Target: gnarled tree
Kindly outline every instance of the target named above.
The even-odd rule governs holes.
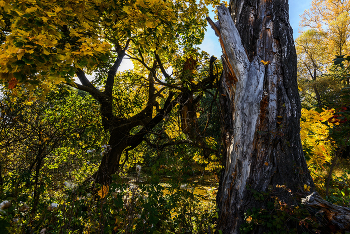
[[[100,167],[94,177],[97,182],[105,184],[111,182],[111,175],[119,171],[122,153],[139,145],[153,128],[162,121],[177,103],[182,107],[189,107],[195,95],[212,86],[214,80],[213,73],[203,72],[201,77],[198,73],[195,82],[191,73],[198,65],[190,59],[206,61],[204,54],[197,53],[195,45],[200,43],[204,36],[205,17],[208,11],[204,0],[198,2],[177,0],[172,1],[152,0],[146,2],[141,0],[121,1],[110,0],[54,1],[6,1],[0,1],[0,82],[13,89],[20,84],[29,89],[39,86],[47,90],[52,83],[63,83],[88,93],[99,102],[103,128],[110,136],[108,151],[102,159]],[[134,71],[118,75],[122,61],[126,56],[134,61]],[[173,69],[173,74],[166,73],[169,67]],[[132,101],[131,92],[136,97]]]

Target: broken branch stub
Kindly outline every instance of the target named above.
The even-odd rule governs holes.
[[[232,19],[228,9],[223,5],[222,5],[217,8],[218,12],[219,23],[214,23],[208,16],[207,20],[215,32],[219,36],[219,40],[226,60],[229,64],[227,64],[230,70],[233,74],[238,80],[242,80],[244,76],[246,76],[248,72],[250,63],[242,43],[241,38],[237,29]]]

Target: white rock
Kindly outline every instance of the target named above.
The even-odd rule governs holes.
[[[187,188],[187,184],[182,184],[180,187],[180,189],[186,189]]]
[[[65,181],[63,184],[69,189],[75,189],[76,188],[76,184],[72,183],[74,182],[69,181]]]
[[[48,210],[51,211],[58,207],[58,204],[56,203],[52,203],[48,206]]]
[[[4,200],[4,201],[0,203],[0,209],[3,210],[4,210],[10,207],[11,206],[11,202],[7,200]]]

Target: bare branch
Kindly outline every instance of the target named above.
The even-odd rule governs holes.
[[[120,65],[125,55],[125,52],[129,45],[130,41],[130,39],[128,39],[126,43],[125,48],[122,50],[118,50],[118,55],[116,60],[111,68],[109,69],[107,79],[105,86],[105,93],[110,97],[112,96],[112,92],[114,83],[115,76]]]
[[[144,62],[143,57],[142,59],[136,58],[138,57],[132,57],[131,55],[127,55],[127,54],[125,55],[131,59],[135,60],[141,63],[143,66],[149,70],[153,69],[151,68]]]
[[[157,83],[163,86],[170,88],[176,89],[182,91],[183,89],[182,87],[178,87],[178,86],[166,83],[158,79],[156,75],[154,78],[156,79],[154,80],[158,82]]]
[[[76,74],[78,78],[82,84],[82,85],[87,87],[93,90],[99,91],[91,84],[91,83],[87,78],[84,71],[82,69],[78,68],[77,68]]]
[[[218,10],[218,14],[219,18],[220,28],[218,28],[216,24],[208,17],[207,19],[209,23],[213,28],[216,33],[219,34],[219,39],[223,52],[228,63],[229,70],[238,78],[238,80],[242,79],[246,74],[248,70],[250,63],[247,55],[244,48],[238,31],[232,19],[228,9],[223,5],[222,5],[217,8]]]
[[[100,99],[103,95],[102,93],[95,88],[91,88],[77,83],[75,81],[74,84],[66,83],[65,84],[74,88],[76,88],[80,90],[85,91],[89,93],[98,101],[100,100]]]
[[[129,139],[129,144],[130,148],[127,149],[130,150],[136,147],[142,142],[145,135],[154,127],[163,120],[166,115],[169,114],[172,109],[176,104],[181,97],[181,95],[180,95],[176,98],[173,101],[172,99],[175,94],[171,92],[170,93],[165,103],[163,109],[153,118],[136,134]]]
[[[164,67],[160,59],[159,55],[155,52],[154,52],[156,60],[157,61],[159,65],[163,75],[164,75],[165,78],[170,78],[170,77],[164,68]]]

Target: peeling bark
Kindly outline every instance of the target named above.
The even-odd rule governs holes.
[[[232,16],[224,6],[218,7],[220,40],[222,40],[224,54],[227,59],[226,66],[232,68],[237,79],[235,84],[227,74],[222,77],[221,86],[223,109],[230,112],[225,114],[224,125],[224,131],[226,146],[226,159],[225,170],[221,180],[218,197],[219,217],[218,228],[225,233],[239,233],[239,228],[243,221],[244,213],[251,208],[263,208],[264,204],[253,199],[252,191],[267,192],[270,187],[278,190],[277,185],[284,185],[293,192],[303,192],[303,184],[315,189],[304,158],[299,134],[300,128],[299,122],[301,109],[297,87],[296,66],[297,62],[292,33],[288,20],[288,3],[280,0],[260,1],[231,1],[230,7],[235,10]],[[281,189],[279,197],[282,201],[289,203],[293,202],[291,195]],[[260,229],[254,233],[264,232]]]
[[[349,208],[335,206],[325,201],[314,192],[315,186],[308,170],[302,149],[300,137],[300,125],[301,107],[297,85],[297,60],[291,28],[288,19],[288,0],[231,0],[230,6],[231,14],[225,6],[218,7],[218,24],[208,20],[218,36],[222,47],[224,70],[220,85],[221,98],[220,102],[223,112],[223,133],[225,149],[225,168],[221,176],[217,200],[219,212],[218,229],[225,233],[239,233],[241,225],[245,222],[244,214],[253,208],[262,209],[267,207],[267,200],[261,201],[254,198],[254,193],[271,193],[282,202],[291,205],[298,204],[295,195],[304,196],[310,195],[302,202],[317,213],[324,213],[324,220],[328,222],[329,230],[349,230]],[[250,233],[265,233],[270,231],[263,226],[258,226]]]

